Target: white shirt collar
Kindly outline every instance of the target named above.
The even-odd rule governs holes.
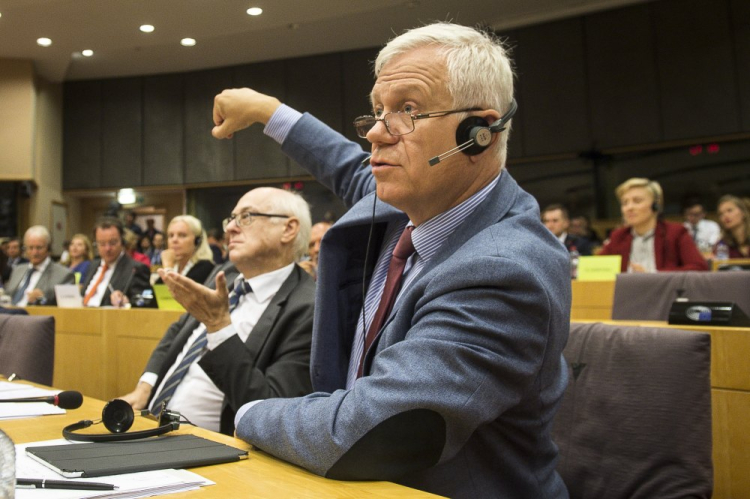
[[[291,264],[276,270],[247,279],[258,301],[263,302],[277,293],[281,286],[293,271],[295,263]],[[233,288],[241,280],[245,278],[241,273],[235,280]]]

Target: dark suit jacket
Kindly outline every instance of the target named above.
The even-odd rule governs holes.
[[[221,417],[220,431],[231,436],[234,430],[234,417],[237,410],[244,404],[253,400],[306,395],[312,391],[309,368],[315,286],[311,277],[296,265],[292,272],[272,299],[243,345],[237,334],[223,342],[220,346],[204,355],[199,364],[213,382],[225,395]],[[159,385],[199,322],[188,314],[184,314],[177,322],[171,325],[148,361],[145,371],[159,374],[155,387]],[[215,273],[224,269],[230,288],[238,272],[229,261],[207,278],[205,284],[211,288],[215,287]]]
[[[116,290],[124,291],[131,303],[135,303],[135,297],[141,294],[146,289],[151,289],[150,282],[150,269],[142,263],[137,262],[125,253],[118,262],[114,272],[110,281],[111,287]],[[97,258],[92,263],[82,281],[82,287],[81,292],[84,297],[87,288],[101,263],[101,259]],[[100,306],[111,306],[110,296],[111,292],[108,288],[102,298]],[[155,306],[155,300],[152,300],[153,306]]]
[[[204,283],[208,277],[214,271],[215,267],[214,262],[207,260],[199,260],[188,272],[185,276],[199,283]],[[155,284],[163,284],[163,280],[160,276]]]
[[[48,305],[52,306],[56,305],[56,299],[54,286],[58,284],[75,284],[75,275],[67,268],[50,260],[50,262],[36,284],[34,289],[40,289],[44,295],[42,299],[38,302],[29,305]],[[14,268],[5,291],[12,297],[15,293],[29,268],[29,264],[19,264]],[[31,289],[26,290],[31,292]]]
[[[673,271],[708,270],[707,262],[700,253],[686,228],[681,224],[659,221],[656,227],[654,237],[655,262],[657,271]],[[621,271],[627,273],[633,237],[629,226],[619,228],[612,232],[609,242],[601,250],[600,255],[622,255]]]
[[[589,240],[568,234],[567,233],[564,245],[569,252],[574,248],[578,251],[579,255],[586,256],[592,255],[592,245]]]

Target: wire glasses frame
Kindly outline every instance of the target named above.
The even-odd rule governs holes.
[[[381,118],[377,118],[371,115],[360,116],[354,120],[354,124],[357,134],[360,138],[366,138],[368,132],[375,126],[378,121],[382,121],[390,134],[396,136],[406,135],[414,131],[416,120],[442,117],[451,114],[464,112],[481,111],[482,108],[475,107],[452,110],[438,111],[425,113],[413,114],[402,112],[393,112],[385,113]]]
[[[226,232],[227,228],[232,221],[235,221],[238,227],[245,227],[251,225],[255,217],[282,218],[290,218],[290,216],[277,214],[269,214],[253,212],[242,212],[242,213],[225,218],[222,222],[222,229]]]

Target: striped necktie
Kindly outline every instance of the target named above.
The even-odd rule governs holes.
[[[24,277],[21,285],[19,286],[12,299],[12,304],[15,305],[19,303],[23,298],[26,290],[29,284],[33,273],[36,269],[32,266],[28,270]]]
[[[151,411],[153,415],[158,416],[174,394],[177,388],[187,372],[192,363],[200,357],[207,344],[207,335],[204,329],[190,347],[184,357],[165,383],[164,382],[163,388],[154,401]],[[229,296],[229,308],[230,314],[238,305],[240,297],[252,291],[251,286],[246,280],[242,279],[235,287]]]

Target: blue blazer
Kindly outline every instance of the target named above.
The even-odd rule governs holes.
[[[493,497],[534,498],[567,497],[565,486],[555,470],[557,449],[550,437],[550,425],[567,382],[567,368],[561,354],[567,338],[571,297],[568,254],[556,238],[541,224],[538,204],[520,188],[506,170],[487,198],[451,236],[402,295],[365,359],[364,376],[346,391],[346,377],[355,325],[361,311],[365,244],[372,217],[375,182],[368,167],[360,166],[367,153],[307,114],[298,121],[283,144],[283,150],[353,207],[326,233],[321,245],[311,364],[314,393],[304,398],[268,400],[251,407],[237,425],[237,435],[267,452],[327,477],[349,480],[389,480],[449,497]],[[406,214],[378,200],[374,220],[374,238],[364,280],[369,281],[387,224],[406,220]]]

